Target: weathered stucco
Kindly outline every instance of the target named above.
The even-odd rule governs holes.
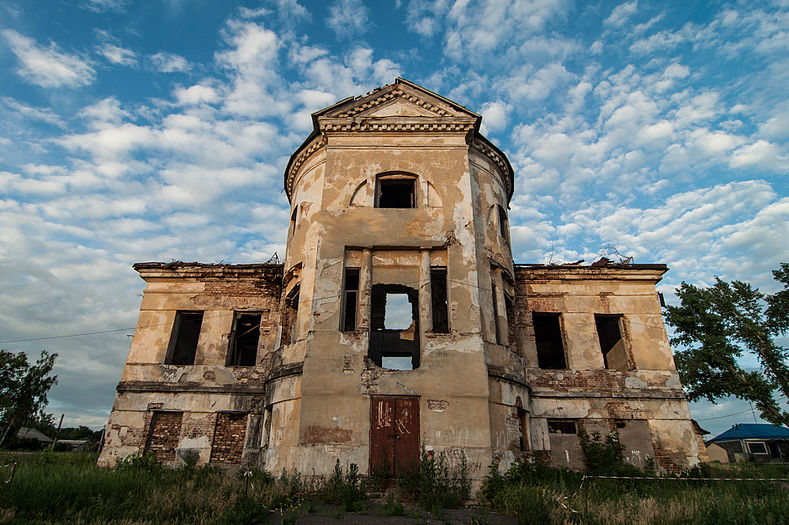
[[[480,480],[493,460],[505,465],[518,457],[538,453],[558,464],[582,469],[584,460],[573,428],[620,432],[629,460],[638,465],[653,457],[663,469],[681,468],[697,462],[698,449],[664,329],[655,286],[667,268],[661,265],[533,266],[513,264],[506,211],[513,191],[513,172],[505,156],[478,133],[481,117],[452,102],[399,78],[395,83],[358,98],[345,100],[314,115],[315,130],[290,159],[283,182],[292,207],[286,256],[283,264],[205,265],[194,263],[147,263],[134,265],[147,284],[133,341],[109,421],[100,465],[113,465],[116,458],[175,445],[175,463],[192,454],[201,464],[212,461],[253,465],[276,473],[282,469],[327,475],[337,461],[357,464],[364,475],[375,465],[382,414],[374,420],[373,399],[401,399],[416,403],[418,417],[390,435],[458,464],[465,456],[472,478]],[[553,315],[561,332],[564,368],[541,369],[537,353],[545,351],[533,322],[533,311]],[[254,365],[229,366],[239,335],[235,330],[239,314],[261,315]],[[407,296],[412,324],[395,329],[386,324],[397,295]],[[621,334],[608,351],[600,328]],[[184,334],[202,318],[191,340]],[[404,457],[393,444],[391,461]]]

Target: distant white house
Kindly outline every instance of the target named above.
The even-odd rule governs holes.
[[[725,450],[729,461],[733,461],[749,459],[759,462],[780,461],[789,461],[789,428],[768,424],[757,424],[743,423],[733,425],[732,428],[706,442],[708,449],[714,444]]]
[[[48,445],[52,444],[53,440],[41,432],[35,429],[26,427],[21,427],[15,436],[19,439],[28,439],[38,441],[42,445]]]

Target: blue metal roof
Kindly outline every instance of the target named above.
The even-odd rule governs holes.
[[[741,439],[789,439],[789,428],[785,427],[768,424],[758,424],[742,423],[735,425],[730,429],[709,440],[709,442],[738,440]]]

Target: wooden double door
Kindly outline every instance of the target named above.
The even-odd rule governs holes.
[[[417,467],[419,459],[419,398],[415,397],[371,397],[370,472],[385,472],[392,476]]]

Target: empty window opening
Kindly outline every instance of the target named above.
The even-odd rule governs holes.
[[[501,236],[504,240],[509,241],[509,229],[507,215],[505,211],[502,206],[498,205],[499,219],[499,228]]]
[[[616,419],[614,422],[615,427],[617,430],[622,429],[624,429],[626,426],[626,421],[621,419]]]
[[[595,321],[601,349],[603,354],[605,368],[610,369],[624,371],[629,369],[627,352],[624,341],[621,335],[620,324],[621,315],[603,315],[595,314]]]
[[[230,344],[227,362],[227,366],[256,366],[257,352],[260,336],[261,313],[243,313],[235,312],[234,319],[233,329],[231,333]]]
[[[552,313],[532,312],[538,361],[538,367],[545,369],[566,369],[566,364],[562,333],[560,323],[560,314],[556,313]]]
[[[146,453],[151,452],[160,462],[170,463],[176,460],[176,449],[178,445],[180,437],[181,425],[183,416],[183,412],[165,412],[157,411],[152,413],[152,417],[148,437],[145,448]]]
[[[377,203],[379,208],[415,208],[415,178],[380,178],[378,181],[378,186]]]
[[[372,362],[381,367],[396,370],[410,370],[418,368],[420,363],[418,319],[418,294],[415,289],[401,285],[376,284],[372,286],[371,303],[371,325],[369,351],[368,355]]]
[[[355,268],[347,268],[345,272],[344,287],[342,327],[342,331],[356,331],[357,304],[358,300],[359,276],[359,269]]]
[[[446,268],[433,267],[431,270],[431,292],[433,333],[449,333],[447,289],[447,272]]]
[[[513,308],[513,299],[505,291],[504,295],[505,309],[506,318],[507,334],[508,343],[511,343],[513,339],[512,332],[510,331],[510,327],[513,320],[514,311]]]
[[[530,449],[529,437],[529,433],[528,429],[529,425],[529,416],[527,411],[521,408],[517,408],[517,413],[519,424],[520,431],[519,446],[521,451],[526,451]]]
[[[572,420],[564,419],[548,419],[547,423],[549,433],[564,434],[577,434],[577,428],[576,421]]]
[[[501,332],[499,326],[499,317],[497,295],[497,288],[495,282],[491,281],[492,302],[493,306],[493,321],[495,336],[495,340],[496,344],[501,344]]]
[[[281,345],[291,344],[296,341],[296,326],[299,304],[299,286],[296,286],[285,300],[285,306],[283,314],[281,338]]]
[[[291,215],[289,229],[289,236],[292,236],[295,231],[297,222],[297,217],[298,207],[296,207],[293,211]]]
[[[748,448],[750,453],[756,455],[767,455],[768,451],[765,442],[747,442]]]
[[[246,434],[247,422],[247,414],[243,413],[218,413],[217,416],[210,456],[210,463],[236,464],[240,464],[242,459]]]
[[[178,311],[176,315],[165,364],[180,365],[193,365],[195,360],[196,351],[203,318],[203,312],[186,312]]]

